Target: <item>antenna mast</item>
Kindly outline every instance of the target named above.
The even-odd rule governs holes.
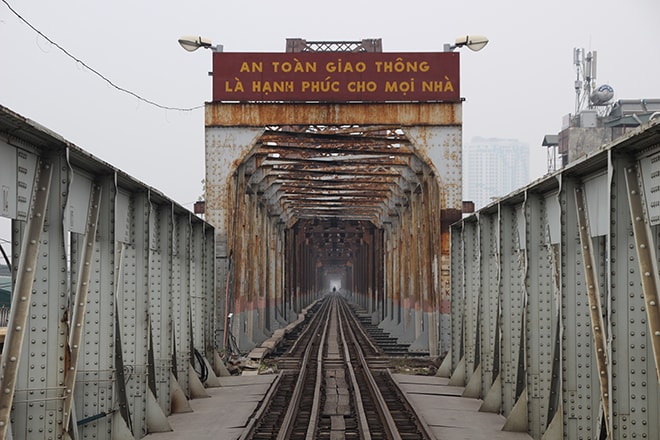
[[[590,96],[595,88],[597,68],[597,51],[591,51],[587,52],[582,48],[574,48],[574,63],[576,70],[576,74],[575,89],[576,93],[575,114],[586,107],[591,108]]]

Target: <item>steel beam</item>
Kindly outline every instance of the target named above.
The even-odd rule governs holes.
[[[610,410],[611,405],[606,335],[606,330],[601,303],[597,269],[597,262],[595,258],[591,235],[590,220],[587,213],[587,202],[584,187],[578,185],[574,188],[578,223],[580,244],[582,248],[582,256],[591,324],[591,332],[594,342],[597,369],[600,386],[600,396],[605,416],[605,424],[608,435],[611,435]]]
[[[35,181],[35,192],[30,210],[16,271],[16,280],[13,293],[10,318],[8,324],[8,329],[4,344],[0,374],[1,391],[0,396],[0,437],[5,438],[10,424],[10,414],[18,377],[20,361],[23,357],[23,348],[30,307],[30,300],[36,272],[36,267],[49,198],[51,179],[53,172],[51,163],[45,160],[40,160]]]
[[[83,244],[82,256],[78,270],[78,279],[76,283],[77,290],[75,295],[70,327],[69,341],[70,363],[64,377],[63,429],[68,430],[73,403],[78,363],[81,351],[81,343],[83,339],[83,329],[85,322],[85,310],[88,299],[88,295],[93,264],[94,250],[101,200],[101,187],[97,184],[93,184],[90,198]]]
[[[481,291],[481,306],[479,310],[479,317],[480,325],[478,361],[482,372],[480,398],[485,398],[499,372],[499,355],[500,349],[499,336],[499,301],[500,265],[498,253],[499,246],[498,225],[498,218],[497,213],[490,213],[479,216],[480,269],[479,267]]]
[[[453,125],[460,125],[462,121],[461,103],[357,103],[336,104],[324,103],[289,103],[285,104],[271,103],[230,103],[212,102],[205,105],[206,127],[232,127],[239,126],[256,127],[302,125],[394,125],[398,126]]]

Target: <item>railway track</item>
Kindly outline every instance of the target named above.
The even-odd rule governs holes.
[[[240,439],[260,439],[295,440],[328,439],[397,440],[434,438],[424,423],[420,421],[392,379],[388,369],[371,369],[367,359],[380,359],[384,353],[370,338],[344,299],[334,295],[328,297],[322,302],[305,328],[278,361],[281,372],[274,386],[243,435]]]

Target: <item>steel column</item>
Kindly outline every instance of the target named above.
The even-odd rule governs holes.
[[[462,221],[451,230],[451,278],[450,282],[451,292],[451,364],[451,371],[454,371],[462,358],[464,353],[464,316],[463,312],[465,305],[465,267],[463,263],[465,260],[465,242],[463,239],[463,232],[465,228],[465,221]]]
[[[479,315],[481,286],[480,281],[480,271],[481,257],[480,252],[478,222],[470,221],[472,222],[464,222],[463,237],[466,243],[463,257],[465,286],[464,309],[463,313],[464,319],[464,360],[466,368],[466,383],[470,380],[478,365],[478,341],[480,330],[480,322]]]
[[[660,384],[660,317],[658,292],[660,287],[660,276],[658,272],[658,261],[655,249],[652,245],[652,233],[649,222],[642,207],[642,199],[644,191],[639,184],[641,177],[638,167],[633,166],[626,169],[628,197],[637,252],[641,275],[642,287],[644,295],[649,326],[652,335],[651,342],[655,359],[655,366],[658,380]]]
[[[30,299],[32,295],[40,246],[47,246],[48,237],[43,235],[44,224],[46,219],[46,209],[49,203],[49,194],[53,172],[51,163],[45,160],[40,160],[34,186],[35,194],[31,197],[33,201],[29,211],[25,232],[21,246],[11,307],[11,312],[3,350],[0,381],[2,391],[0,395],[0,437],[5,437],[10,424],[10,414],[19,377],[19,365],[24,357],[23,348],[30,310]],[[25,437],[20,434],[17,438]],[[47,333],[41,336],[46,337]],[[29,432],[33,431],[28,427]]]
[[[80,354],[76,375],[75,398],[76,418],[84,423],[78,427],[79,438],[101,438],[112,430],[111,418],[104,416],[111,415],[117,408],[117,402],[113,392],[116,388],[114,345],[116,329],[114,323],[116,314],[106,312],[115,309],[115,276],[114,227],[116,186],[113,175],[99,177],[100,192],[99,215],[97,231],[95,238],[93,271],[90,275],[90,284],[85,311],[84,335],[80,345],[85,348]]]
[[[502,406],[502,413],[508,417],[524,388],[524,378],[519,370],[524,358],[521,358],[521,350],[524,346],[523,333],[523,321],[525,302],[524,279],[526,260],[525,252],[524,219],[521,205],[500,205],[500,232],[500,248],[502,281],[500,285],[500,300],[502,341],[501,354]]]
[[[524,207],[526,230],[527,266],[525,285],[527,294],[526,321],[525,326],[526,332],[526,384],[528,408],[528,432],[535,438],[540,438],[545,431],[549,423],[548,417],[550,408],[554,340],[553,339],[553,314],[556,310],[553,299],[556,293],[552,262],[552,247],[549,235],[549,225],[544,197],[540,194],[527,192]]]
[[[607,353],[606,331],[600,299],[601,297],[599,286],[597,268],[591,236],[585,191],[581,185],[574,188],[576,205],[580,244],[582,248],[582,258],[584,269],[591,327],[591,331],[594,343],[596,362],[600,384],[600,399],[606,419],[605,423],[608,434],[611,434],[610,417],[610,404],[609,377]]]
[[[88,299],[93,260],[101,198],[101,187],[95,183],[91,188],[92,192],[87,217],[87,225],[83,241],[82,256],[78,270],[78,278],[76,284],[76,293],[73,299],[73,308],[70,326],[69,342],[70,362],[66,372],[64,382],[63,429],[67,432],[72,410],[78,363],[81,351],[81,343],[83,339],[83,329],[85,322],[85,310]]]
[[[499,247],[498,238],[498,220],[497,213],[480,214],[479,223],[480,266],[481,304],[479,311],[480,330],[479,339],[479,363],[482,376],[480,397],[485,398],[499,372],[499,342],[498,338],[499,314],[499,292],[500,272],[498,251]]]
[[[191,310],[190,285],[190,223],[188,215],[173,213],[173,257],[172,262],[173,284],[173,322],[172,327],[173,331],[174,353],[176,377],[180,386],[187,397],[191,397],[190,382],[190,365],[192,350],[191,343],[192,341],[190,319]]]
[[[172,271],[173,257],[173,206],[165,204],[157,204],[152,200],[149,219],[150,223],[149,234],[149,293],[149,331],[151,335],[151,347],[154,364],[152,368],[153,381],[156,388],[155,396],[165,414],[169,414],[171,410],[170,400],[171,392],[170,374],[172,370],[173,336],[173,275]]]
[[[237,166],[241,159],[246,156],[264,130],[263,126],[257,128],[237,127],[217,127],[212,123],[206,123],[205,171],[205,200],[207,221],[215,227],[216,254],[216,289],[217,305],[216,316],[220,321],[217,325],[217,336],[218,344],[226,348],[227,338],[225,331],[229,324],[227,316],[233,309],[227,310],[226,304],[234,299],[226,297],[229,284],[236,285],[236,280],[231,278],[230,270],[236,271],[236,264],[230,262],[230,258],[236,258],[236,254],[232,252],[232,240],[231,235],[235,229],[235,223],[239,217],[236,208],[239,198],[244,192],[244,187],[240,188],[243,192],[238,192],[233,181]],[[210,108],[206,108],[206,117],[209,118]],[[238,320],[237,316],[233,321],[234,325]]]

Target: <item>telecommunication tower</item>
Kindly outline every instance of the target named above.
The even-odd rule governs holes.
[[[582,48],[574,48],[573,56],[576,73],[575,90],[576,94],[575,111],[576,115],[585,109],[596,109],[604,112],[614,95],[614,90],[611,86],[604,84],[596,87],[597,65],[597,51],[586,51]]]

